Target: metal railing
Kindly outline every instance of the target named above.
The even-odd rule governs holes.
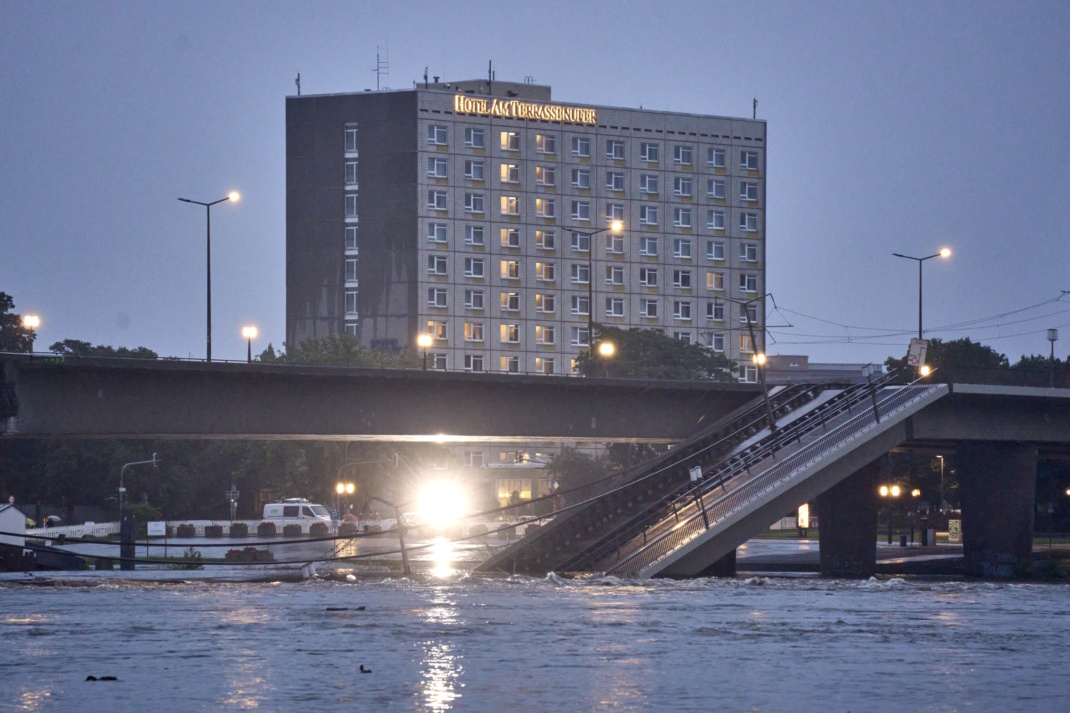
[[[803,468],[825,457],[873,428],[879,423],[877,415],[884,421],[897,415],[910,415],[901,413],[938,392],[942,395],[948,393],[948,386],[942,385],[898,387],[894,393],[878,402],[876,415],[873,411],[863,411],[737,488],[716,499],[708,505],[703,504],[671,530],[645,543],[641,543],[630,553],[624,553],[623,559],[607,571],[611,574],[636,576],[677,550],[769,491],[792,479]]]

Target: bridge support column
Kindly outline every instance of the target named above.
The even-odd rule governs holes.
[[[1029,567],[1032,557],[1037,456],[1035,447],[1023,444],[1005,443],[965,443],[958,446],[956,459],[962,509],[963,547],[966,575],[977,577],[1011,577],[1019,567]]]
[[[858,577],[867,578],[875,574],[878,502],[877,491],[881,461],[880,458],[865,466],[818,497],[815,502],[818,520],[821,575],[831,577]]]
[[[736,551],[734,548],[730,553],[724,556],[706,568],[696,575],[698,577],[734,577],[736,574]]]

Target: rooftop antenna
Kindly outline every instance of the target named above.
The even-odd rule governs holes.
[[[493,75],[492,60],[488,60],[488,94],[493,94]]]
[[[383,75],[389,76],[389,68],[388,53],[386,58],[381,58],[380,50],[380,46],[377,46],[376,59],[376,66],[372,71],[376,73],[377,79],[377,83],[376,90],[379,91],[382,89],[380,80]]]
[[[757,98],[754,98],[753,101],[752,115],[752,119],[756,119],[756,111],[758,103],[758,102]]]
[[[298,73],[296,77],[295,82],[297,89],[297,95],[300,96],[301,94],[300,73]]]
[[[428,87],[428,68],[426,65],[423,77],[425,84],[425,89],[429,88]]]

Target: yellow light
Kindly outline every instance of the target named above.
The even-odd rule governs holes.
[[[919,497],[921,494],[921,490],[916,488],[911,491],[911,496],[914,497]]]
[[[899,497],[901,491],[898,485],[893,485],[890,490],[891,496],[894,497]]]
[[[417,508],[422,517],[423,521],[432,526],[441,526],[449,524],[461,518],[465,510],[465,503],[464,496],[461,490],[456,484],[444,481],[430,483],[423,488],[417,500]]]
[[[620,233],[623,229],[623,222],[619,220],[613,220],[610,226],[612,232],[616,233]]]
[[[887,486],[886,486],[881,485],[879,489],[879,493],[881,497],[887,497],[889,492],[889,490]]]
[[[810,522],[809,513],[809,506],[808,503],[800,506],[797,512],[797,527],[801,529],[807,529],[810,527],[809,520]]]
[[[355,485],[352,483],[347,483],[345,487],[346,494],[353,494],[355,491]]]
[[[928,376],[931,372],[931,367],[928,365],[923,365],[919,368],[919,372],[922,377]]]
[[[418,346],[425,349],[430,347],[432,344],[432,338],[430,334],[420,334],[417,338],[417,342]]]
[[[600,355],[604,357],[612,357],[615,353],[615,346],[612,342],[604,341],[599,343],[598,350]]]
[[[951,250],[948,248],[944,248],[940,250],[939,255],[944,258],[948,258],[951,254]]]
[[[240,195],[237,191],[233,191],[228,194],[228,199],[233,202],[236,202],[240,200]]]
[[[757,353],[752,357],[754,362],[760,366],[765,364],[766,360],[766,355],[763,353]]]
[[[339,494],[343,494],[345,490],[345,486],[343,483],[339,482],[336,486],[336,492]]]
[[[243,327],[242,332],[242,336],[247,339],[252,339],[257,337],[258,331],[255,326],[250,325]]]
[[[32,314],[28,314],[23,317],[23,327],[30,329],[35,329],[39,327],[40,323],[40,319],[38,315]]]

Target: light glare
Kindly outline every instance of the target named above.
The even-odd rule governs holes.
[[[236,191],[233,191],[228,194],[228,199],[233,202],[236,202],[240,200],[240,193]]]
[[[242,336],[248,339],[252,339],[257,337],[258,331],[255,326],[250,325],[243,327],[242,332]]]
[[[600,355],[604,357],[612,357],[615,353],[615,346],[612,342],[604,341],[599,344],[598,350]]]
[[[417,501],[418,509],[424,521],[430,525],[440,527],[454,522],[461,518],[465,510],[465,501],[463,493],[458,486],[453,483],[439,481],[428,484],[423,488]]]
[[[941,257],[946,258],[950,257],[952,251],[948,248],[942,248],[939,253]]]

